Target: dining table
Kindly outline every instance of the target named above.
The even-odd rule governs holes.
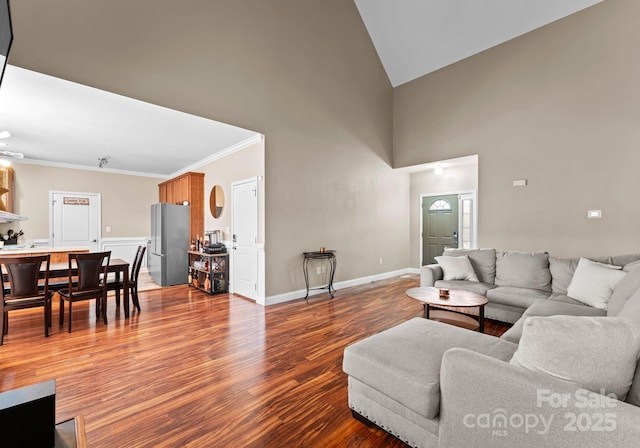
[[[129,293],[129,271],[130,263],[125,260],[118,258],[113,258],[109,260],[108,273],[114,273],[115,279],[106,283],[109,290],[114,290],[116,294],[116,301],[119,302],[120,292],[120,285],[122,285],[125,317],[128,318],[130,314]],[[50,263],[49,272],[49,279],[50,289],[54,291],[58,289],[66,287],[66,283],[62,283],[61,279],[68,279],[69,275],[69,267],[68,262],[57,262],[55,263]],[[72,275],[76,274],[76,270],[72,265]],[[122,282],[119,280],[122,274]]]

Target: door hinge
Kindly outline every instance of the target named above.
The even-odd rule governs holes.
[[[254,290],[257,291],[257,285],[258,284],[254,283]]]
[[[256,195],[257,197],[257,191],[258,190],[254,189],[252,191],[255,197]]]

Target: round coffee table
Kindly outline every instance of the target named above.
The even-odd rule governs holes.
[[[418,287],[407,289],[406,294],[410,297],[424,303],[425,311],[425,318],[439,321],[474,330],[478,329],[482,334],[484,331],[484,306],[488,303],[488,299],[483,295],[468,291],[451,289],[449,292],[449,297],[445,299],[440,297],[438,288],[432,287]],[[478,318],[476,321],[472,316],[458,312],[443,310],[431,310],[430,306],[441,307],[478,307]]]

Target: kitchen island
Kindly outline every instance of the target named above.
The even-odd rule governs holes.
[[[39,255],[48,253],[51,254],[50,263],[67,262],[69,253],[86,253],[91,251],[88,247],[55,247],[57,248],[49,247],[25,247],[21,245],[16,246],[6,245],[0,249],[0,257],[26,256],[33,255]]]

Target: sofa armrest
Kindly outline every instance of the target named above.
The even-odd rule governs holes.
[[[572,384],[541,373],[532,372],[499,360],[464,349],[455,348],[446,352],[443,358],[441,376],[440,447],[463,447],[480,446],[503,447],[536,447],[540,446],[565,448],[592,447],[637,447],[640,430],[640,408],[608,397],[581,389]]]
[[[443,279],[443,272],[441,267],[437,264],[432,264],[428,265],[425,265],[421,267],[420,287],[430,287],[434,286],[435,282]]]

